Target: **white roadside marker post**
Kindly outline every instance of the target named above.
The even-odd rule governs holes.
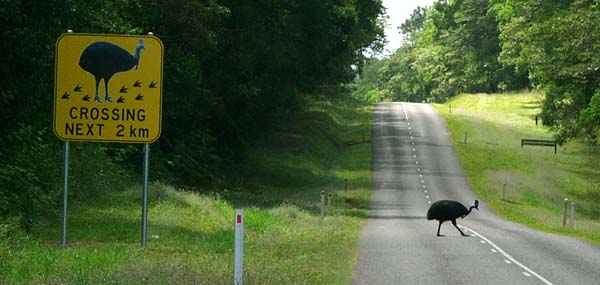
[[[348,189],[348,180],[346,177],[345,182],[344,193],[347,193]]]
[[[570,215],[570,226],[572,230],[574,227],[574,223],[575,207],[575,202],[571,202]]]
[[[327,211],[329,216],[332,216],[331,206],[332,194],[330,193],[328,193],[327,207]]]
[[[323,220],[324,216],[324,212],[325,208],[324,210],[325,204],[325,192],[323,191],[321,191],[321,202],[320,206],[321,210],[321,217]]]
[[[566,225],[567,216],[568,204],[568,200],[569,202],[568,198],[564,198],[564,208],[563,219],[562,226],[565,227]]]
[[[235,227],[234,225],[235,231],[235,243],[234,266],[234,285],[243,285],[243,222],[244,220],[243,209],[236,209],[235,212]]]

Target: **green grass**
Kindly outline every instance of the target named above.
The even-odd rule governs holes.
[[[33,234],[27,235],[11,222],[0,223],[0,284],[231,284],[233,277],[233,217],[235,208],[245,208],[244,278],[246,284],[348,284],[354,268],[361,225],[368,212],[371,149],[368,143],[350,144],[362,140],[362,132],[369,138],[370,109],[351,102],[315,101],[263,140],[268,143],[255,145],[246,158],[240,184],[230,189],[195,189],[192,193],[158,182],[151,183],[148,219],[148,247],[142,250],[140,244],[141,186],[128,187],[121,191],[109,189],[92,202],[71,202],[68,226],[69,245],[65,248],[60,247],[60,220],[52,219],[36,226]],[[319,204],[321,191],[333,194],[332,215],[321,220]],[[349,189],[344,192],[344,179],[348,179]]]
[[[539,114],[543,94],[525,92],[509,94],[462,94],[444,104],[433,105],[447,122],[451,133],[451,138],[461,159],[469,180],[474,188],[497,213],[506,218],[541,230],[583,238],[600,245],[600,151],[584,144],[572,142],[560,147],[556,156],[552,147],[527,146],[521,149],[520,142],[521,138],[552,139],[552,134],[548,128],[535,124],[534,117]],[[576,203],[576,216],[574,229],[562,228],[562,215],[564,207],[564,197]],[[501,200],[503,188],[506,188],[506,200]],[[467,144],[463,142],[467,132]]]

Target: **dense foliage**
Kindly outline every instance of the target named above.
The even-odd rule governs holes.
[[[553,127],[557,132],[557,139],[561,142],[571,139],[583,139],[596,144],[600,130],[600,56],[600,26],[600,2],[591,0],[451,0],[447,1],[437,1],[430,7],[416,9],[410,18],[400,27],[405,40],[403,45],[392,55],[364,69],[371,75],[364,74],[358,91],[362,96],[421,102],[427,100],[443,101],[462,92],[484,92],[489,93],[534,88],[544,91],[546,95],[541,116],[545,124]]]
[[[34,219],[59,207],[62,165],[62,144],[52,133],[54,62],[55,40],[68,29],[84,33],[144,34],[151,31],[162,40],[165,47],[163,101],[163,122],[161,138],[152,147],[153,176],[176,184],[192,185],[222,181],[236,171],[235,165],[243,158],[244,150],[286,118],[285,114],[302,106],[303,96],[320,93],[323,88],[332,89],[355,77],[351,65],[362,66],[364,61],[363,50],[380,48],[383,41],[382,5],[380,0],[297,0],[275,1],[268,0],[246,1],[210,0],[153,1],[137,0],[50,0],[46,1],[14,0],[0,0],[0,24],[3,30],[0,45],[0,119],[2,126],[0,137],[0,218],[18,216],[23,226],[30,226]],[[72,180],[75,196],[88,199],[95,192],[119,185],[122,168],[138,170],[141,166],[141,147],[128,145],[78,143],[73,146]]]

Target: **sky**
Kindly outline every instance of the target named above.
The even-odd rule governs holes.
[[[432,5],[435,0],[383,0],[383,5],[386,7],[388,16],[387,25],[385,32],[388,42],[386,45],[384,54],[390,54],[400,46],[401,38],[398,27],[407,20],[415,9],[420,6],[423,7]]]

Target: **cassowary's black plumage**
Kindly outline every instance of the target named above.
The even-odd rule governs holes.
[[[473,205],[468,209],[460,203],[455,201],[447,200],[441,200],[433,203],[429,209],[427,213],[427,219],[432,220],[434,219],[439,221],[437,236],[443,236],[440,233],[440,229],[443,222],[447,221],[451,221],[452,223],[461,234],[461,235],[466,236],[458,227],[456,223],[456,218],[463,218],[470,214],[471,210],[474,208],[478,210],[478,200],[475,200]]]
[[[89,45],[81,54],[79,64],[81,68],[91,73],[95,78],[96,84],[95,101],[102,102],[98,94],[99,85],[101,80],[104,80],[105,86],[105,101],[112,102],[112,100],[108,93],[109,87],[109,81],[114,74],[130,70],[135,66],[137,71],[141,50],[145,48],[143,40],[140,40],[136,48],[135,55],[131,55],[128,51],[115,44],[107,42],[95,42]]]

